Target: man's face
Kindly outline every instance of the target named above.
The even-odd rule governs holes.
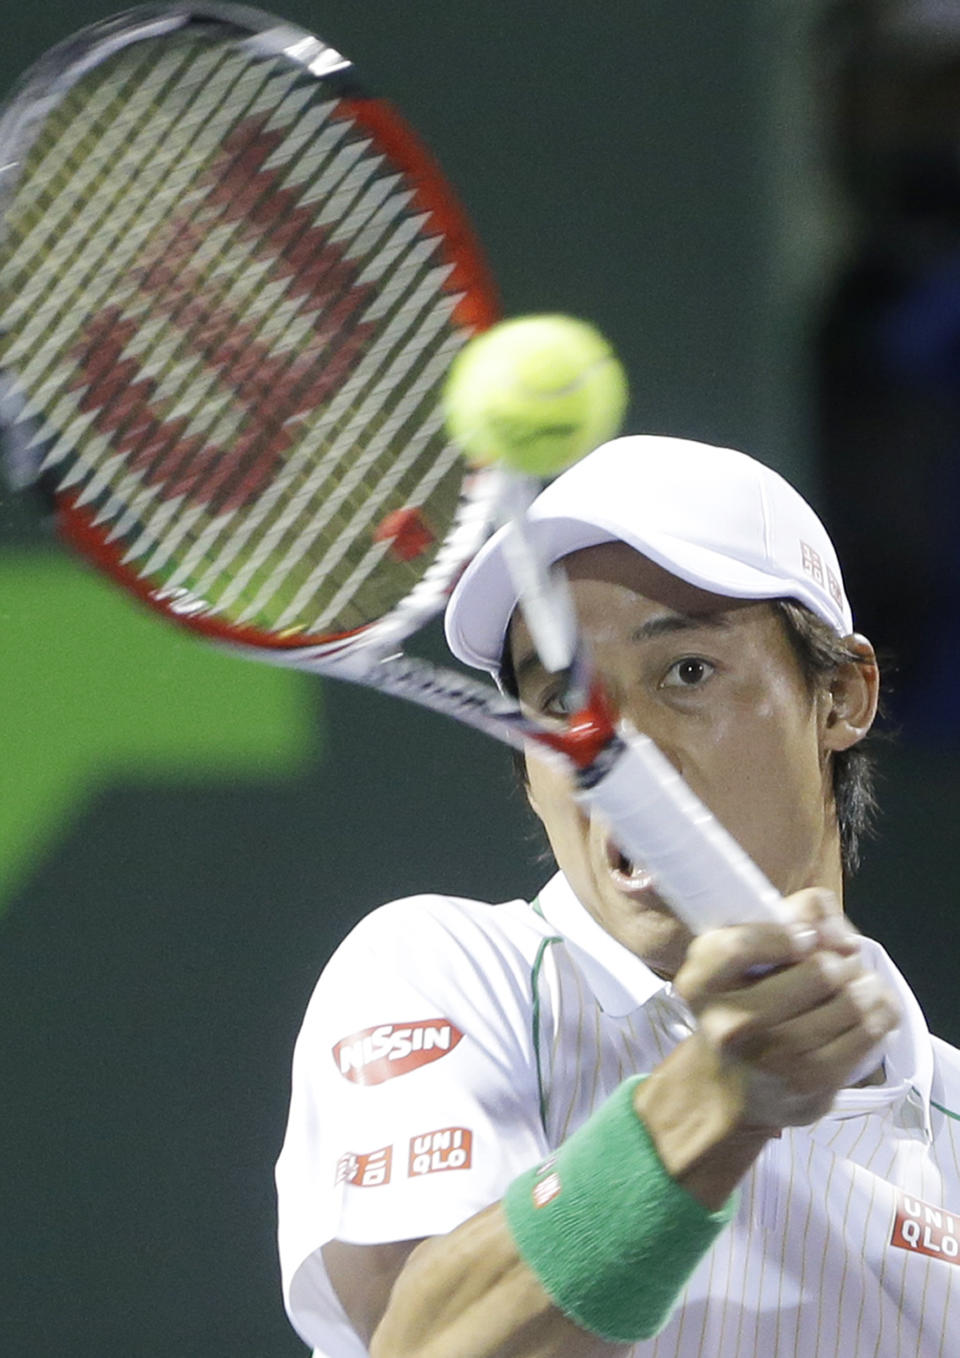
[[[829,723],[830,693],[810,693],[779,615],[769,603],[732,600],[688,586],[620,542],[577,551],[564,560],[583,634],[593,661],[620,713],[653,739],[695,791],[784,895],[814,884],[840,891],[839,849],[825,736]],[[532,755],[528,762],[530,801],[544,825],[557,861],[582,903],[607,930],[662,975],[673,976],[684,958],[690,934],[657,897],[642,866],[624,861],[606,826],[575,805],[568,776]],[[551,711],[552,679],[540,666],[523,619],[516,615],[510,629],[510,645],[522,701],[538,711]]]

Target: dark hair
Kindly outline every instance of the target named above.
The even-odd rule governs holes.
[[[859,867],[861,859],[861,841],[873,831],[877,809],[875,764],[872,748],[866,747],[867,736],[849,748],[833,752],[832,758],[833,797],[840,839],[842,868],[846,877],[852,876]],[[788,599],[779,599],[774,602],[811,694],[827,676],[835,674],[844,664],[868,664],[846,639],[838,636],[829,625],[803,605]]]
[[[860,865],[862,840],[872,832],[877,808],[875,789],[876,776],[874,758],[864,739],[847,749],[834,752],[832,756],[833,798],[840,839],[842,869],[846,877],[852,876]],[[863,656],[825,622],[803,605],[788,599],[777,599],[771,602],[781,621],[811,694],[826,679],[848,663],[865,664]],[[508,640],[500,657],[499,680],[505,691],[517,698],[518,686]],[[521,751],[514,751],[514,764],[519,777],[527,783],[526,759]]]

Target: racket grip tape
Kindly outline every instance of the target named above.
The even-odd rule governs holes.
[[[576,795],[581,805],[602,815],[622,853],[651,872],[658,893],[694,933],[747,922],[779,923],[785,920],[779,893],[742,848],[697,797],[651,739],[636,732],[622,732],[615,754],[597,776],[583,779]]]

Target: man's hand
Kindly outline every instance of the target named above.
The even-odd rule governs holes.
[[[896,1000],[875,974],[861,967],[857,936],[845,923],[830,892],[806,889],[786,901],[793,918],[791,926],[747,925],[713,931],[694,939],[674,985],[699,1021],[695,1040],[706,1045],[742,1100],[742,1126],[770,1129],[813,1122],[829,1111],[837,1091],[870,1073],[869,1058],[879,1042],[900,1021]]]

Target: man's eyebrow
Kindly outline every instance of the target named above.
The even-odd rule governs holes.
[[[722,612],[695,614],[671,613],[652,618],[639,625],[632,634],[632,640],[643,641],[663,635],[696,630],[705,628],[714,629],[730,628],[732,621],[730,615]]]
[[[528,652],[513,663],[513,677],[519,689],[521,682],[530,672],[544,669],[538,652],[534,649]]]
[[[732,625],[730,614],[713,612],[698,614],[676,613],[671,612],[648,620],[637,627],[630,636],[632,641],[646,641],[660,636],[704,629],[725,629]],[[522,656],[514,663],[514,677],[518,683],[530,672],[544,668],[535,648]]]

